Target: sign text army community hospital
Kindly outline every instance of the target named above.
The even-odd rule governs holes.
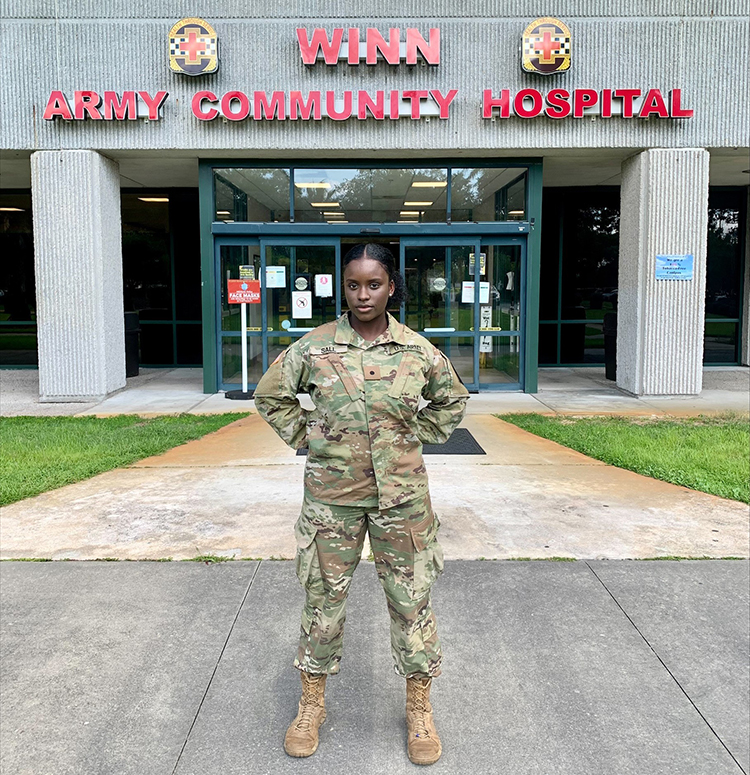
[[[237,122],[252,119],[258,121],[365,120],[450,118],[451,108],[458,94],[458,89],[390,89],[326,90],[252,91],[229,90],[221,94],[205,89],[194,92],[190,109],[197,120],[208,122],[221,118]],[[542,116],[552,119],[580,118],[596,116],[606,119],[691,118],[694,112],[682,106],[681,90],[676,88],[665,94],[657,88],[609,88],[601,89],[557,87],[545,91],[535,88],[523,88],[518,90],[485,88],[476,100],[483,119],[534,118]],[[440,66],[440,29],[431,27],[426,38],[415,28],[406,28],[404,38],[399,28],[390,28],[387,38],[375,28],[366,29],[335,27],[330,32],[322,28],[296,30],[302,63],[311,68],[322,62],[325,66],[375,64],[382,61],[392,64]],[[139,119],[159,120],[169,96],[167,91],[150,92],[139,90],[105,91],[75,90],[72,95],[56,89],[50,93],[43,115],[44,119],[118,121]],[[211,57],[215,70],[218,66],[217,39],[210,44],[183,23],[183,37],[178,38],[176,53],[186,62]],[[560,39],[545,32],[532,43],[532,52],[540,62],[562,60]],[[196,29],[213,31],[209,24],[197,18],[182,21],[201,23]],[[567,69],[570,65],[570,50],[568,37],[566,43]],[[182,71],[191,76],[210,71],[193,72],[186,66]],[[539,74],[553,74],[555,70],[538,68]],[[526,30],[547,19],[533,21]],[[171,60],[177,59],[173,50]]]

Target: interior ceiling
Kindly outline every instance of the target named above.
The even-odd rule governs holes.
[[[198,162],[201,157],[217,157],[220,153],[173,151],[141,152],[103,152],[120,163],[121,187],[133,188],[198,187]],[[579,149],[547,151],[534,151],[532,155],[544,157],[544,186],[575,186],[619,185],[621,162],[635,152],[631,149]],[[710,185],[750,185],[750,151],[746,149],[719,149],[711,152],[710,167]],[[30,152],[0,151],[0,188],[30,188]],[[243,158],[235,153],[231,155],[221,154],[223,158]],[[409,160],[416,165],[418,159],[412,155]],[[517,151],[512,155],[523,156],[523,152]]]

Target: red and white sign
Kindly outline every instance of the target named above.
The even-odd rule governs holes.
[[[228,303],[233,304],[245,303],[256,304],[261,302],[260,285],[260,280],[235,280],[227,279],[228,289]]]

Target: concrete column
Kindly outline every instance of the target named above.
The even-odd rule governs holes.
[[[38,151],[31,155],[32,192],[37,306],[40,400],[50,402],[78,402],[98,400],[125,385],[124,324],[119,169],[118,164],[93,151],[73,150],[69,151]]]
[[[709,153],[702,149],[651,149],[625,160],[622,167],[618,302],[617,365],[617,386],[634,395],[695,395],[701,392],[704,331]],[[694,280],[655,280],[655,255],[693,254],[694,258]]]
[[[741,313],[740,336],[741,334],[740,357],[740,361],[742,365],[750,365],[750,186],[747,189],[747,204],[745,222],[744,251],[744,278],[743,301]]]

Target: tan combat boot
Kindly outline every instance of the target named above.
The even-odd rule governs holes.
[[[302,683],[302,696],[299,702],[298,714],[287,730],[284,742],[284,748],[287,754],[293,757],[307,757],[312,755],[317,749],[319,741],[318,730],[326,717],[324,698],[325,683],[327,678],[327,674],[311,674],[300,671]]]
[[[442,750],[441,743],[433,720],[432,707],[429,700],[431,683],[432,679],[428,677],[416,677],[407,677],[407,696],[406,715],[408,739],[408,755],[411,762],[415,764],[426,765],[433,764],[440,758]]]

